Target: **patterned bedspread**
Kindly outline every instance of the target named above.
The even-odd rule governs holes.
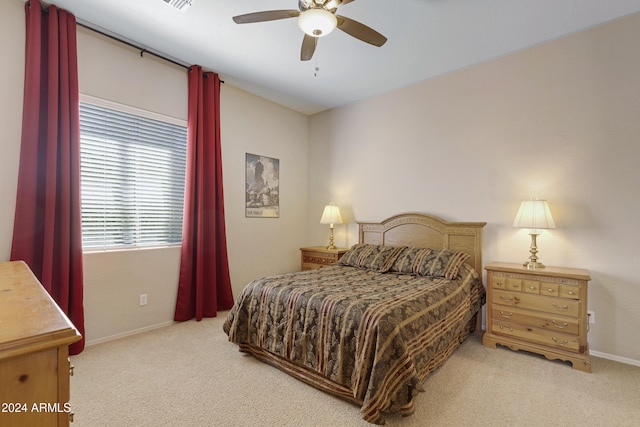
[[[383,413],[412,413],[414,397],[429,373],[441,365],[473,330],[475,315],[484,302],[484,289],[475,271],[465,264],[455,280],[393,273],[380,273],[365,269],[339,265],[259,279],[247,285],[230,312],[223,327],[230,341],[239,345],[241,350],[277,367],[316,387],[361,405],[362,417],[369,422],[384,423]]]

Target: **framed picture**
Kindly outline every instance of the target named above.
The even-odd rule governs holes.
[[[245,212],[246,217],[252,218],[265,217],[275,218],[279,217],[279,160],[277,159],[254,154],[246,153],[245,168],[246,177],[245,182],[246,201]]]

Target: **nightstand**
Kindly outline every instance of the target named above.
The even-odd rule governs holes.
[[[301,254],[301,269],[303,270],[317,269],[337,262],[348,250],[347,248],[328,249],[323,246],[315,246],[311,247],[306,247],[300,248]]]
[[[497,343],[506,346],[513,350],[524,350],[540,354],[551,360],[558,359],[571,362],[574,369],[591,372],[591,366],[587,338],[588,323],[587,312],[587,286],[591,278],[587,270],[570,268],[552,267],[537,269],[527,269],[520,264],[508,263],[493,263],[486,266],[487,276],[487,301],[486,330],[483,336],[483,345],[495,348]]]

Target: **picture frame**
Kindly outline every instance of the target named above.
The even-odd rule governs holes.
[[[245,162],[245,216],[248,218],[279,218],[279,159],[269,157],[250,153],[246,153]]]

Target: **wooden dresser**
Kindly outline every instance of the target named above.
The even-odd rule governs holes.
[[[338,261],[347,251],[347,248],[328,249],[322,246],[314,246],[312,247],[306,247],[300,248],[301,254],[301,270],[307,270],[314,269],[326,266]]]
[[[36,427],[69,426],[71,414],[69,402],[70,396],[70,368],[68,350],[69,345],[81,339],[80,334],[42,286],[26,264],[20,261],[0,263],[0,405],[0,426],[6,427],[21,426]]]
[[[587,288],[590,277],[588,271],[581,269],[550,267],[538,269],[527,269],[520,264],[506,263],[493,263],[486,266],[487,274],[487,302],[486,331],[483,336],[483,344],[495,348],[496,344],[504,345],[514,350],[524,350],[540,354],[551,360],[558,359],[571,362],[574,369],[591,372],[591,366],[587,338],[588,323],[587,314]]]

